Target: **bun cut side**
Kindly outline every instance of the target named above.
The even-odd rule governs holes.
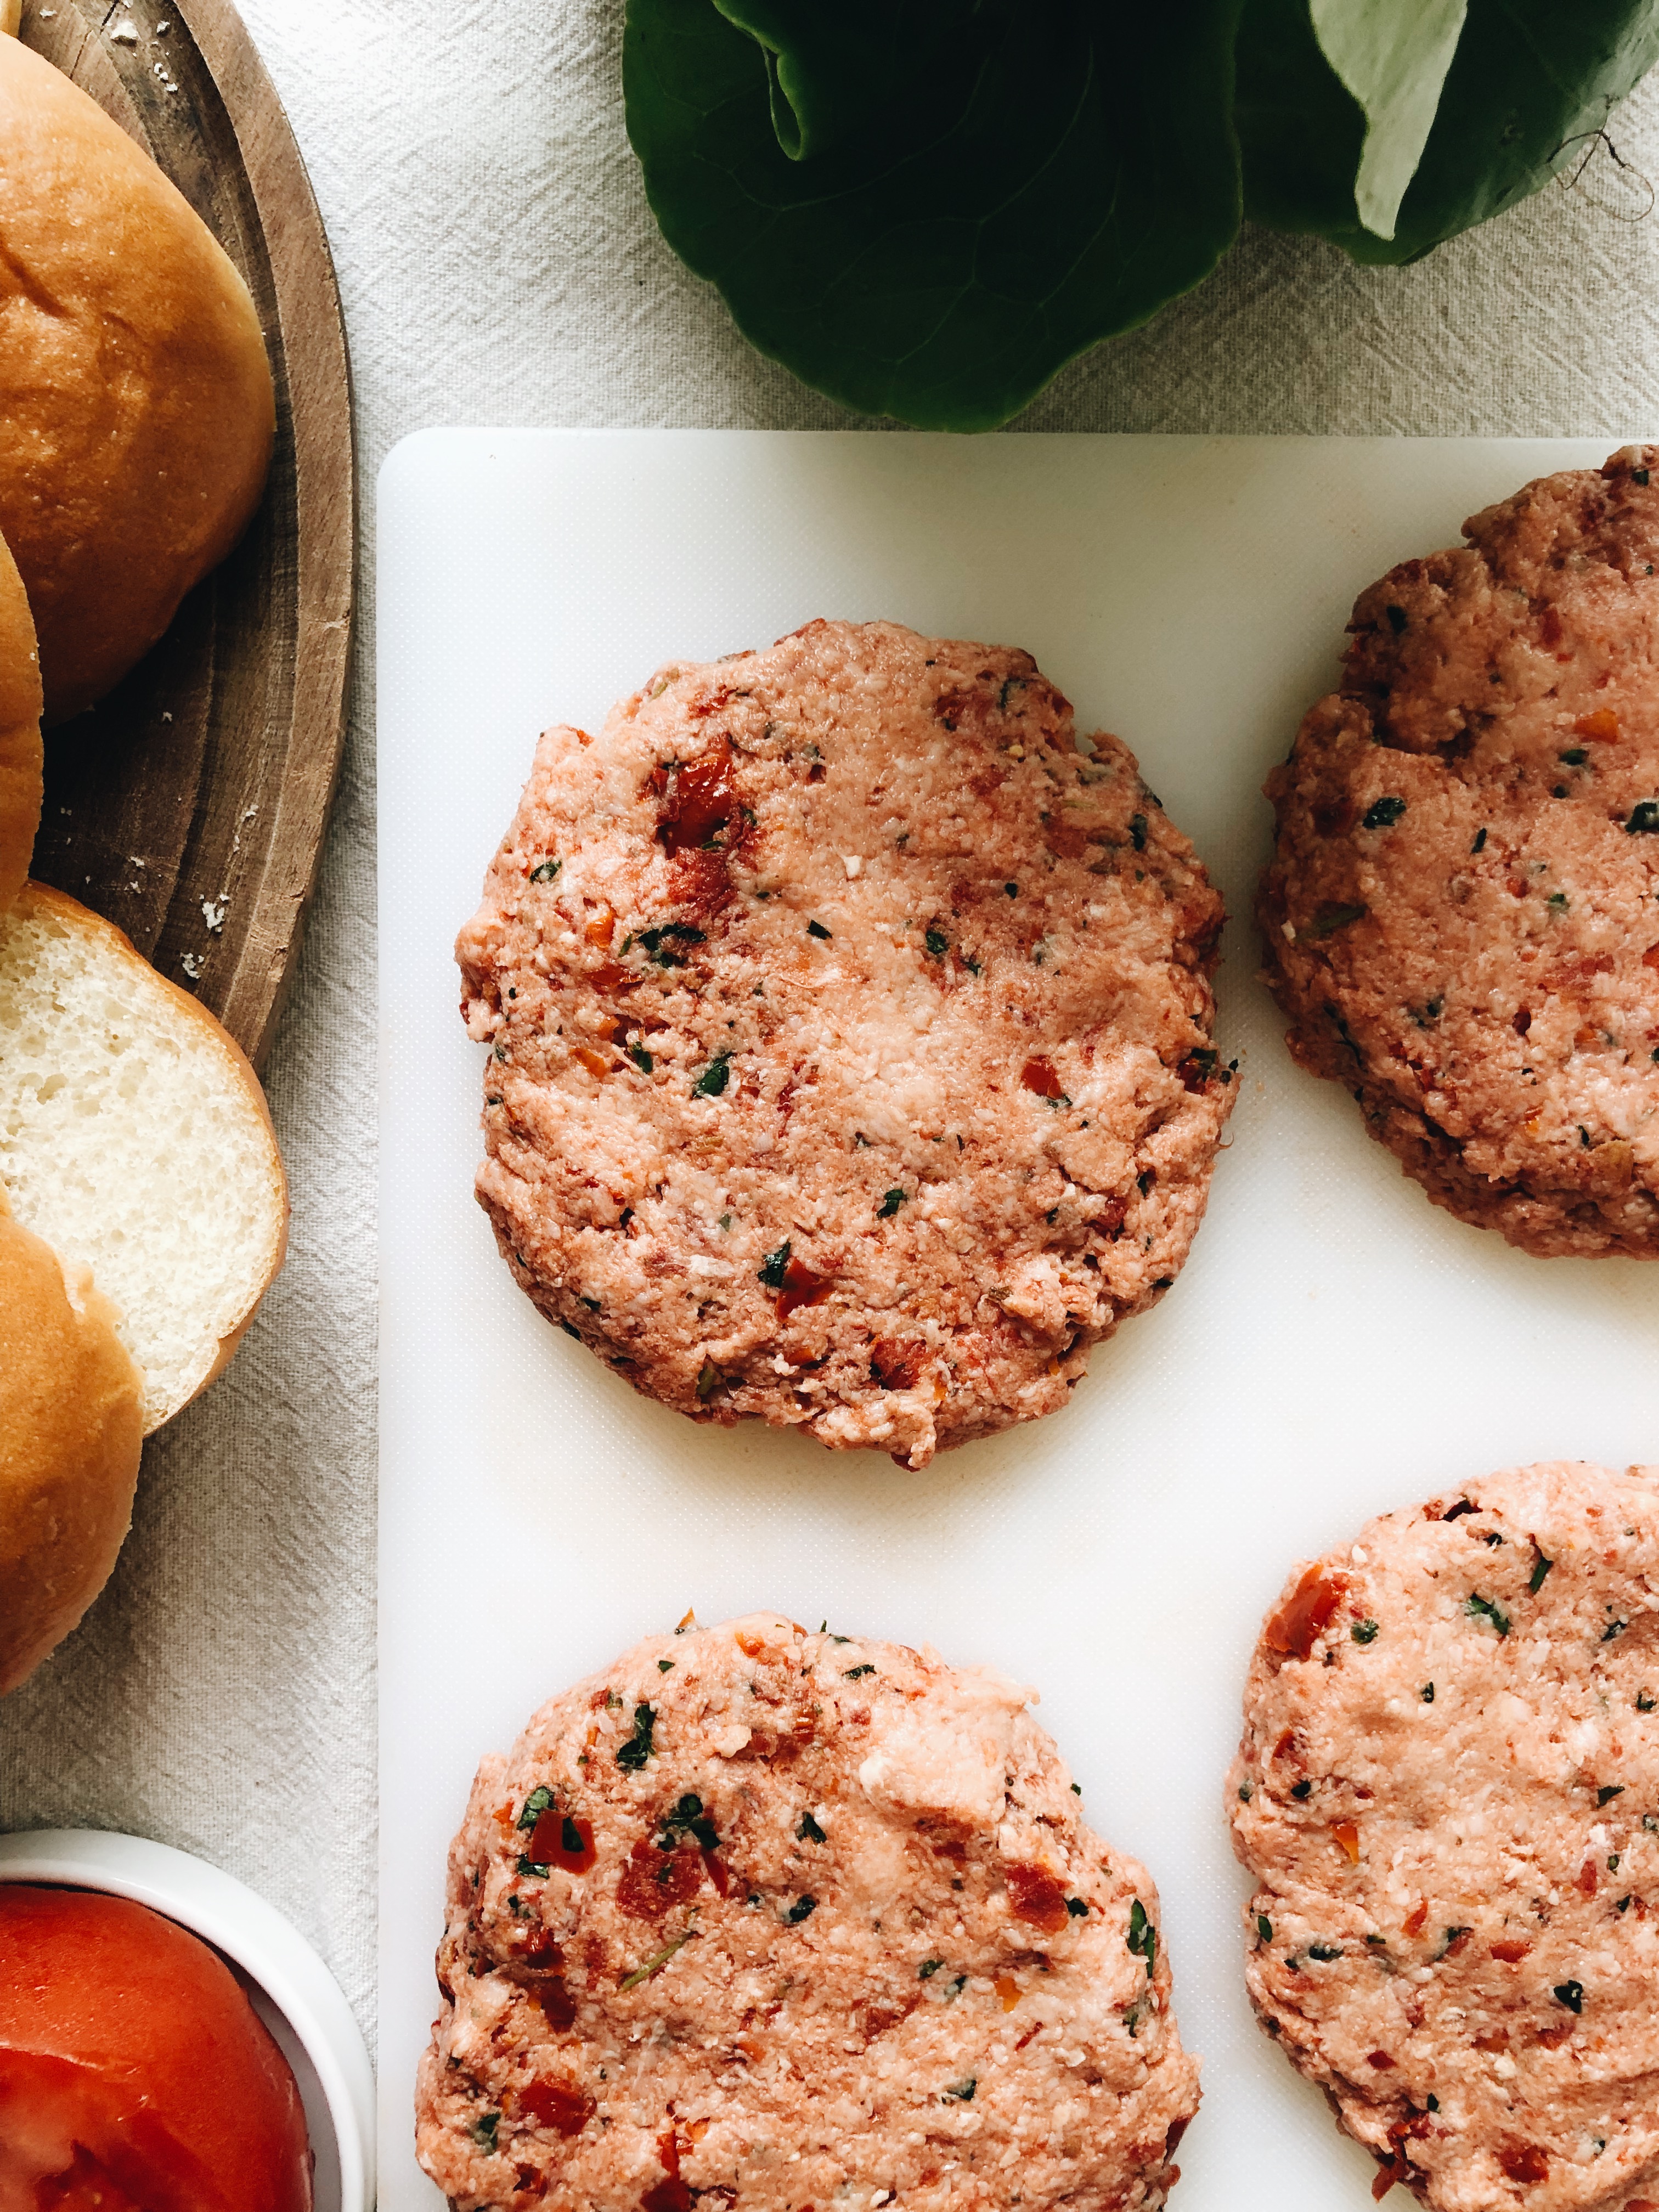
[[[40,728],[43,699],[35,629],[24,586],[9,548],[0,539],[0,912],[9,905],[26,881],[43,803],[43,750]]]
[[[144,1373],[146,1432],[169,1419],[226,1364],[284,1254],[288,1203],[283,1167],[258,1078],[228,1034],[194,999],[161,977],[114,927],[58,892],[31,882],[0,924],[0,1176],[18,1221],[47,1240],[69,1264],[87,1267],[118,1310],[120,1336]]]
[[[10,1218],[0,1196],[0,1696],[17,1686],[82,1619],[112,1571],[130,1522],[143,1432],[143,1380],[118,1337],[115,1311],[81,1273],[72,1281],[51,1248]]]
[[[82,90],[17,40],[0,38],[0,524],[25,580],[39,633],[48,722],[64,720],[97,700],[161,636],[185,592],[229,552],[250,520],[263,490],[275,428],[274,389],[257,312],[240,274],[192,209],[151,160]]]

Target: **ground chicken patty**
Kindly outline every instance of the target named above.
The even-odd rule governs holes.
[[[895,2199],[909,2212],[1157,2208],[1178,2175],[1170,2159],[1198,2102],[1198,2067],[1178,2041],[1156,1892],[1144,1869],[1089,1831],[1056,1747],[1024,1710],[1033,1693],[987,1671],[949,1668],[933,1651],[817,1633],[763,1613],[707,1631],[651,1638],[541,1710],[508,1756],[484,1760],[450,1860],[447,1928],[438,1957],[443,2008],[419,2080],[417,2140],[422,2165],[459,2208],[545,2206],[548,2212],[867,2212]]]
[[[1439,1205],[1537,1255],[1659,1255],[1659,447],[1631,447],[1592,471],[1544,477],[1465,524],[1468,546],[1404,563],[1362,595],[1354,611],[1343,687],[1310,712],[1290,759],[1267,784],[1278,816],[1278,845],[1258,901],[1273,991],[1293,1024],[1288,1042],[1301,1064],[1355,1091],[1370,1128]]]
[[[802,1425],[830,1446],[877,1445],[919,1467],[936,1450],[1056,1409],[1084,1374],[1091,1346],[1169,1287],[1196,1231],[1232,1091],[1211,1040],[1221,901],[1115,738],[1075,738],[1070,706],[1020,651],[924,639],[896,625],[815,623],[766,651],[665,670],[611,714],[601,736],[551,729],[459,951],[469,1033],[490,1043],[479,1193],[516,1276],[540,1308],[645,1392],[696,1418]]]
[[[1381,2164],[1376,2194],[1399,2180],[1439,2212],[1656,2212],[1659,2206],[1659,1468],[1553,1463],[1507,1471],[1364,1528],[1358,1542],[1295,1574],[1257,1645],[1246,1692],[1244,1738],[1228,1792],[1236,1852],[1261,1884],[1247,1911],[1249,1991],[1265,2027]]]

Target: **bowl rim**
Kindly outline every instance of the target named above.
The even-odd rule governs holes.
[[[145,1838],[102,1831],[47,1830],[0,1834],[0,1883],[29,1882],[103,1892],[143,1904],[197,1934],[244,1969],[289,2022],[314,2069],[335,2133],[343,2212],[374,2212],[374,2073],[362,2033],[338,1984],[312,1946],[277,1910],[240,1880],[185,1852]]]

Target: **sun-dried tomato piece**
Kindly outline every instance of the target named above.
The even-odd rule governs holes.
[[[1489,1946],[1491,1957],[1507,1964],[1518,1964],[1528,1955],[1532,1948],[1529,1942],[1518,1939],[1503,1939]]]
[[[1500,2168],[1508,2179],[1520,2184],[1536,2184],[1547,2180],[1550,2172],[1547,2158],[1540,2147],[1533,2143],[1517,2143],[1501,2148],[1497,2154]]]
[[[729,740],[691,762],[661,765],[653,771],[649,784],[661,797],[655,836],[671,857],[687,850],[696,850],[709,845],[737,811],[738,799],[731,781],[732,756]]]
[[[1359,1843],[1358,1828],[1352,1822],[1339,1822],[1334,1826],[1332,1832],[1336,1842],[1340,1844],[1351,1863],[1358,1864],[1359,1857]]]
[[[641,2199],[641,2212],[696,2212],[696,2201],[690,2190],[677,2175],[653,2185]]]
[[[1316,1643],[1329,1624],[1349,1586],[1346,1577],[1326,1577],[1322,1569],[1315,1565],[1304,1572],[1293,1594],[1267,1623],[1263,1637],[1269,1649],[1287,1656],[1306,1662]]]
[[[797,1308],[816,1306],[826,1297],[832,1285],[833,1278],[818,1274],[798,1258],[791,1257],[784,1268],[781,1286],[775,1302],[778,1319],[783,1322]]]
[[[1428,1906],[1426,1900],[1421,1900],[1402,1923],[1403,1932],[1409,1936],[1416,1936],[1421,1933],[1426,1921]]]
[[[556,2081],[538,2081],[531,2082],[517,2094],[517,2112],[553,2130],[562,2137],[570,2137],[580,2132],[596,2109],[594,2100],[579,2087]]]
[[[883,1340],[872,1344],[871,1350],[871,1372],[873,1380],[884,1390],[912,1389],[919,1380],[927,1346],[922,1341],[902,1342],[896,1340]]]
[[[1621,734],[1619,717],[1614,711],[1605,708],[1594,710],[1576,719],[1573,726],[1576,735],[1589,740],[1610,743],[1618,741]]]
[[[647,1919],[660,1919],[673,1905],[688,1903],[697,1895],[704,1875],[702,1856],[695,1845],[684,1845],[666,1853],[644,1839],[635,1843],[618,1881],[617,1903],[623,1911]]]
[[[1020,1079],[1024,1088],[1045,1099],[1057,1100],[1065,1095],[1059,1076],[1051,1061],[1045,1056],[1034,1056],[1024,1062]]]
[[[551,1806],[538,1815],[526,1854],[535,1864],[556,1865],[574,1873],[586,1873],[598,1860],[591,1822],[581,1817],[574,1817]]]
[[[1057,1933],[1066,1926],[1069,1917],[1065,1891],[1046,1870],[1033,1865],[1012,1864],[1004,1869],[1004,1881],[1013,1917],[1048,1934]]]
[[[531,1990],[528,1994],[543,2013],[551,2028],[560,2033],[566,2033],[574,2025],[577,2011],[574,1999],[562,1978],[552,1978]]]

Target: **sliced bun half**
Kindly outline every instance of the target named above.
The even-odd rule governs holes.
[[[47,1241],[68,1264],[87,1267],[119,1313],[119,1334],[144,1374],[146,1432],[167,1422],[224,1367],[284,1255],[288,1206],[283,1166],[258,1077],[228,1034],[193,998],[161,976],[114,927],[60,893],[31,882],[0,922],[0,1176],[16,1219]]]
[[[39,631],[48,722],[64,720],[100,697],[162,635],[185,593],[231,550],[262,495],[275,429],[274,388],[257,311],[240,275],[198,216],[151,159],[70,79],[15,40],[0,40],[0,525],[22,573]]]
[[[17,1686],[80,1620],[108,1577],[130,1522],[143,1433],[143,1379],[118,1336],[117,1314],[80,1270],[65,1270],[53,1249],[9,1217],[0,1197],[0,1696]]]
[[[41,811],[43,754],[40,725],[43,701],[35,629],[24,586],[8,546],[0,538],[0,911],[9,905],[26,880]]]

